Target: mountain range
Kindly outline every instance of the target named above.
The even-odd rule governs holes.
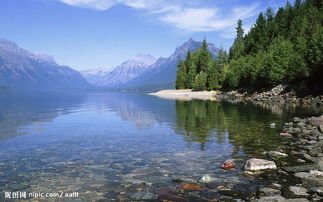
[[[89,71],[82,72],[85,79],[93,85],[99,87],[119,87],[136,78],[145,72],[156,60],[152,55],[137,54],[136,56],[124,62],[116,67],[110,71],[105,71],[101,69],[98,71]]]
[[[4,39],[0,39],[0,86],[3,87],[17,89],[66,89],[87,88],[91,86],[82,76],[79,72],[67,66],[58,65],[52,57],[44,54],[34,53],[21,48],[13,42]]]
[[[188,51],[189,50],[193,52],[202,46],[202,42],[197,41],[190,39],[180,46],[176,48],[173,54],[166,58],[162,57],[156,60],[152,56],[140,54],[116,67],[116,68],[109,72],[104,75],[101,70],[96,72],[91,71],[90,73],[87,71],[83,72],[83,76],[93,85],[99,87],[121,89],[129,89],[150,90],[154,90],[168,88],[174,88],[175,84],[176,76],[176,72],[178,61],[185,59]],[[208,43],[208,48],[214,57],[218,54],[219,49],[214,46],[214,44]]]
[[[167,58],[162,57],[157,59],[150,55],[140,54],[133,57],[112,69],[102,68],[86,70],[81,73],[67,66],[56,64],[54,58],[45,54],[33,53],[20,47],[13,42],[4,39],[0,39],[0,87],[5,87],[17,89],[82,89],[94,87],[99,88],[109,89],[148,90],[155,90],[169,88],[174,88],[176,76],[176,72],[178,61],[185,59],[188,50],[193,52],[202,46],[202,42],[191,39],[176,48],[174,52]],[[214,58],[220,50],[214,46],[214,44],[208,43],[208,48]]]

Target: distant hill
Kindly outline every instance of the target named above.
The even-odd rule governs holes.
[[[91,86],[82,76],[79,72],[67,66],[58,65],[52,57],[44,54],[34,53],[19,47],[18,45],[13,42],[4,39],[0,39],[0,86],[12,89],[74,89],[87,88]]]

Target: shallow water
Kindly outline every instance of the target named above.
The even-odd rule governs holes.
[[[63,192],[79,192],[78,198],[71,198],[85,201],[103,199],[133,200],[147,198],[156,198],[165,193],[171,195],[193,200],[199,198],[209,199],[220,198],[231,193],[220,192],[210,184],[200,191],[180,192],[178,180],[195,182],[205,174],[210,174],[216,178],[215,187],[220,185],[232,188],[237,187],[244,192],[252,192],[259,186],[269,184],[269,180],[244,176],[242,170],[243,162],[250,157],[263,157],[263,152],[277,149],[289,140],[278,135],[283,123],[295,116],[315,115],[318,113],[310,109],[270,109],[248,103],[233,104],[228,102],[202,101],[182,101],[166,100],[139,93],[100,93],[68,92],[20,92],[2,91],[0,95],[0,189],[2,202],[5,191],[18,191],[50,193]],[[232,158],[236,160],[237,166],[235,170],[225,171],[219,168],[222,162]],[[275,129],[270,127],[270,123],[276,123]],[[46,200],[55,200],[55,198],[46,198]],[[236,193],[238,198],[244,198]]]

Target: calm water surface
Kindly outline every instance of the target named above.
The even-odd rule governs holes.
[[[198,198],[211,199],[224,197],[228,193],[218,192],[216,186],[221,185],[231,187],[237,187],[252,192],[256,187],[268,184],[269,180],[244,176],[242,172],[242,167],[245,160],[252,157],[263,157],[263,151],[275,150],[288,141],[278,135],[283,123],[295,115],[302,116],[316,113],[310,110],[266,108],[249,104],[234,104],[226,102],[166,100],[138,93],[92,93],[70,92],[18,92],[2,91],[0,95],[0,197],[1,202],[6,191],[49,192],[79,192],[78,201],[92,201],[103,199],[133,200],[143,198],[161,198],[166,193],[167,197],[180,197],[193,200]],[[207,174],[217,177],[216,185],[207,185],[203,191],[180,191],[178,181],[195,181]],[[219,168],[222,162],[232,158],[236,160],[237,168],[230,171],[224,171]],[[269,128],[270,123],[276,123],[276,128]]]

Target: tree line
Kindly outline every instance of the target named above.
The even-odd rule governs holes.
[[[213,59],[207,47],[207,43],[204,38],[201,48],[194,53],[188,52],[185,60],[180,60],[177,67],[176,89],[215,90],[222,88],[236,89],[239,88],[259,88],[268,87],[283,83],[288,84],[294,84],[305,83],[305,86],[312,86],[322,90],[323,82],[323,10],[323,1],[319,0],[296,0],[293,5],[288,2],[275,13],[272,8],[268,8],[265,13],[260,13],[254,25],[246,35],[244,32],[242,20],[238,20],[236,30],[236,36],[233,44],[228,53],[222,48],[215,59]]]

